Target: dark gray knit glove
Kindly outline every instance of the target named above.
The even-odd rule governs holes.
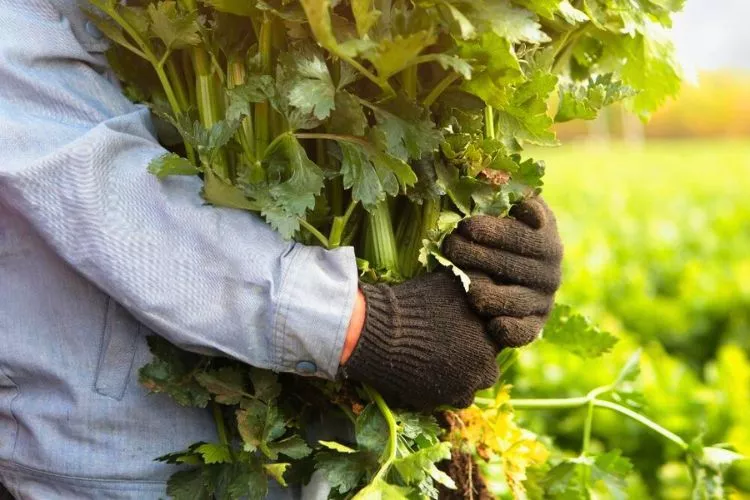
[[[451,260],[469,274],[471,281],[469,301],[475,311],[488,320],[488,331],[499,347],[517,347],[528,344],[537,337],[546,320],[554,302],[554,295],[560,284],[561,276],[561,263],[563,250],[554,215],[541,197],[534,197],[513,207],[508,218],[488,216],[474,216],[462,222],[454,233],[447,238],[444,244],[444,251]]]
[[[365,325],[357,345],[351,357],[342,369],[345,376],[371,385],[391,401],[404,406],[425,409],[446,405],[462,408],[470,405],[477,390],[493,385],[499,376],[495,360],[499,348],[485,335],[485,323],[469,306],[461,282],[448,272],[436,272],[419,277],[396,286],[360,284],[367,304]]]

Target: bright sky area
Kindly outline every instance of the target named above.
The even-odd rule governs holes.
[[[737,68],[750,69],[750,31],[747,27],[747,21],[750,17],[750,0],[687,0],[685,10],[675,17],[674,36],[680,59],[688,71],[712,70],[726,68]]]

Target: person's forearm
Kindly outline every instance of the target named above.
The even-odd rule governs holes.
[[[357,344],[364,326],[366,314],[366,303],[364,295],[361,290],[358,289],[351,319],[346,333],[346,337],[340,360],[340,364],[345,364],[351,356]]]

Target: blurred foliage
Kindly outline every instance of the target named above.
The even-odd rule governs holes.
[[[750,457],[750,201],[750,143],[685,141],[650,143],[641,149],[618,145],[597,148],[578,145],[537,152],[549,165],[544,194],[556,212],[566,248],[565,277],[558,301],[574,306],[621,339],[610,354],[591,361],[565,352],[550,342],[539,342],[522,352],[512,381],[514,398],[578,396],[612,380],[634,350],[643,345],[640,385],[645,398],[627,402],[632,406],[645,405],[638,410],[688,440],[702,434],[707,443],[731,443],[738,452]],[[621,449],[636,467],[628,480],[631,498],[690,498],[691,476],[678,448],[638,424],[613,413],[599,410],[595,420],[593,450]],[[585,411],[518,412],[521,422],[531,430],[550,436],[558,453],[578,453]],[[742,461],[730,470],[730,490],[750,492],[750,461]]]
[[[750,136],[750,72],[737,70],[724,70],[720,71],[700,73],[696,84],[685,84],[681,90],[679,99],[670,101],[653,115],[651,119],[643,128],[643,134],[648,138],[682,138],[686,137],[739,138]],[[606,121],[606,127],[613,138],[621,137],[629,132],[623,127],[634,127],[632,123],[623,122],[623,107],[612,106],[600,118]],[[589,122],[575,121],[558,125],[558,135],[565,142],[571,139],[587,136],[592,126]]]

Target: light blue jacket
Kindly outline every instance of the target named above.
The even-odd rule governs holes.
[[[253,214],[203,205],[198,178],[158,180],[146,171],[147,162],[164,151],[156,141],[148,111],[122,97],[104,60],[105,41],[80,13],[74,0],[0,0],[0,261],[0,479],[17,498],[26,500],[131,499],[148,500],[164,497],[165,480],[175,469],[152,461],[155,456],[182,449],[199,440],[214,440],[214,425],[206,411],[181,408],[163,395],[149,395],[137,382],[137,369],[150,360],[144,337],[154,332],[191,351],[223,354],[262,368],[334,378],[357,287],[356,261],[350,247],[332,251],[285,242]]]

